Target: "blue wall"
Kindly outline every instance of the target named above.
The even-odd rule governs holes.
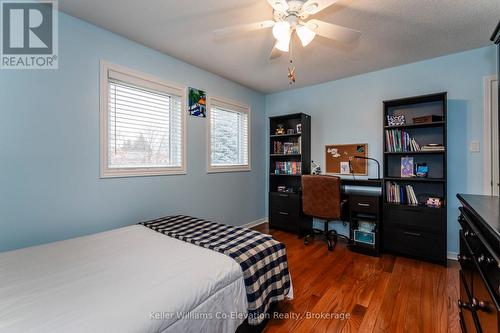
[[[495,48],[487,47],[370,73],[349,78],[266,96],[266,111],[268,116],[297,112],[303,112],[312,115],[312,159],[320,163],[324,169],[324,144],[364,142],[369,143],[369,155],[382,161],[382,101],[392,99],[443,91],[447,91],[449,100],[448,109],[448,156],[449,160],[448,169],[449,180],[448,191],[448,251],[458,252],[458,225],[456,221],[458,205],[455,195],[460,192],[482,194],[482,153],[469,153],[468,146],[471,140],[483,141],[483,76],[495,74]],[[376,166],[371,166],[370,177],[376,177]],[[341,226],[335,226],[341,231],[346,232]],[[298,68],[298,78],[300,81],[300,68]]]
[[[0,71],[0,251],[102,231],[173,213],[184,213],[237,225],[246,223],[265,217],[264,131],[265,127],[264,95],[150,49],[65,14],[60,14],[59,70]],[[155,177],[111,179],[99,179],[99,62],[102,58],[173,82],[206,90],[208,94],[237,100],[252,106],[252,171],[242,173],[206,174],[206,120],[188,117],[188,175]]]

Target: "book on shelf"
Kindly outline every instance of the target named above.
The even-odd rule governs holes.
[[[444,145],[440,144],[427,144],[429,145],[425,145],[420,149],[423,151],[445,151],[445,149]]]
[[[410,137],[410,135],[407,131],[403,130],[385,130],[386,140],[386,152],[405,152],[420,151],[421,147],[420,146],[415,139]]]
[[[275,174],[280,175],[301,175],[301,162],[289,161],[285,161],[287,162],[276,162],[275,167]]]
[[[418,205],[419,203],[413,188],[411,185],[400,185],[396,183],[392,182],[386,182],[386,187],[387,203],[393,203],[411,205]]]
[[[401,177],[404,178],[415,177],[414,170],[414,161],[413,157],[402,157],[401,160]]]

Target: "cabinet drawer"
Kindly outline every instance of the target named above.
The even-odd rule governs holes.
[[[354,195],[350,197],[350,206],[351,212],[356,213],[366,213],[371,214],[378,215],[379,209],[379,199],[380,198],[376,197]]]
[[[291,216],[287,213],[282,211],[277,211],[271,213],[269,221],[270,223],[270,227],[284,230],[296,233],[299,229],[300,220],[298,216]]]
[[[446,261],[446,257],[445,240],[435,234],[406,228],[392,227],[385,225],[383,229],[383,243],[386,250],[433,261],[443,263]]]
[[[426,231],[434,233],[441,233],[445,232],[445,218],[444,220],[445,209],[437,208],[431,208],[422,206],[414,207],[390,205],[385,205],[384,210],[384,224],[404,228],[408,226],[415,228],[417,230]]]
[[[270,193],[270,204],[269,208],[270,210],[270,214],[276,213],[280,215],[288,216],[288,215],[296,217],[300,216],[301,206],[300,197],[298,194],[280,193]]]

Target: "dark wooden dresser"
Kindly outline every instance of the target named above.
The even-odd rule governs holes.
[[[500,198],[488,196],[458,194],[457,196],[461,203],[459,221],[461,226],[460,235],[460,251],[458,258],[461,267],[460,274],[460,298],[458,302],[461,326],[464,333],[498,333],[500,329],[500,229]]]

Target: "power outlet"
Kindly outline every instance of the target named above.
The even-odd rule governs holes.
[[[470,152],[476,152],[474,153],[480,152],[480,142],[478,141],[471,141],[470,146]]]

